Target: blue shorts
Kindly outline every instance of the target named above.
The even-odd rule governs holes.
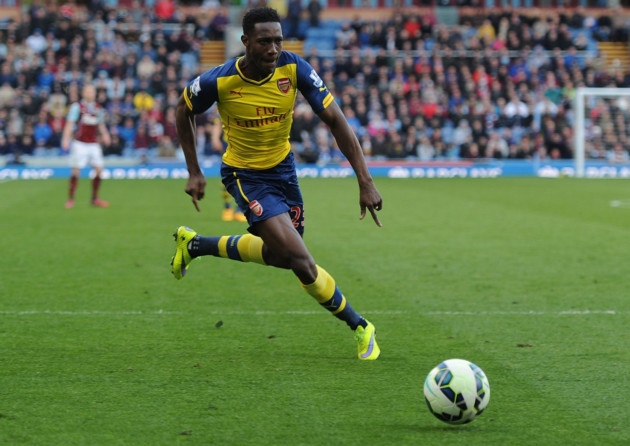
[[[290,216],[297,231],[302,235],[304,231],[303,199],[297,177],[293,153],[291,152],[284,160],[273,168],[262,170],[235,168],[222,163],[221,170],[222,181],[227,190],[234,198],[238,206],[244,211],[250,226],[249,231],[256,235],[254,224],[284,213],[289,212]]]

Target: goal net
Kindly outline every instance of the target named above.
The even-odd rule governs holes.
[[[575,173],[578,178],[588,176],[587,161],[605,161],[616,164],[630,164],[630,88],[577,88],[574,102],[575,120],[574,145]]]

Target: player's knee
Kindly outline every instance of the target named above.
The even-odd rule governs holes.
[[[309,283],[314,281],[317,276],[317,268],[315,262],[310,253],[293,252],[289,250],[281,252],[272,252],[267,249],[263,256],[268,265],[280,268],[292,270],[297,277],[304,283]]]
[[[291,268],[295,275],[299,278],[302,283],[311,283],[315,281],[317,277],[317,268],[315,262],[312,257],[310,255],[298,258],[293,258],[291,264]]]

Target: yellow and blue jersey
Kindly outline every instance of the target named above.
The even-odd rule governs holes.
[[[294,107],[298,90],[302,94],[316,113],[321,112],[331,104],[334,99],[332,94],[310,64],[297,54],[283,51],[280,55],[275,69],[267,78],[257,81],[245,77],[238,66],[238,59],[233,59],[200,75],[188,84],[183,92],[183,96],[190,110],[195,114],[203,113],[216,102],[227,145],[222,161],[229,166],[240,168],[267,169],[276,166],[287,156],[290,150],[289,135],[293,119]]]

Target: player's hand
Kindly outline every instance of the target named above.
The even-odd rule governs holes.
[[[365,217],[368,210],[377,226],[382,227],[382,224],[377,216],[376,211],[380,211],[382,208],[382,198],[380,194],[374,185],[370,183],[369,187],[361,188],[360,197],[360,203],[361,213],[360,218],[362,221]]]
[[[200,211],[200,209],[198,201],[204,198],[205,193],[206,179],[202,173],[198,173],[189,177],[186,187],[185,192],[192,197],[192,201],[197,211]]]

